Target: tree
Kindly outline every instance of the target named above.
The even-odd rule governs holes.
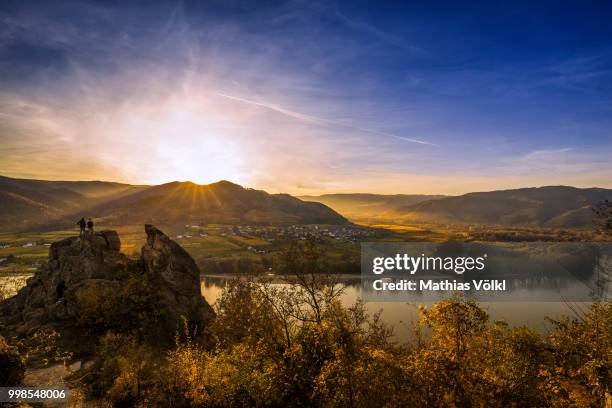
[[[594,302],[582,319],[563,318],[557,321],[552,321],[553,329],[549,338],[553,360],[549,366],[541,371],[540,375],[543,381],[541,389],[545,392],[550,405],[555,407],[576,406],[582,407],[599,406],[609,406],[612,402],[612,396],[610,389],[612,382],[612,304],[608,302]]]
[[[597,229],[607,235],[612,235],[612,201],[608,200],[604,200],[596,204],[593,208],[594,216]]]

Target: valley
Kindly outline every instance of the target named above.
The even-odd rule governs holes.
[[[145,223],[154,223],[187,250],[204,274],[273,273],[276,255],[293,242],[314,240],[325,249],[329,270],[337,274],[359,274],[360,241],[426,241],[431,242],[464,241],[594,241],[607,239],[594,230],[592,206],[612,196],[612,189],[582,189],[561,186],[474,193],[457,196],[429,195],[330,194],[297,198],[287,194],[270,194],[225,181],[204,185],[187,182],[173,182],[154,186],[95,181],[86,182],[29,180],[0,177],[0,271],[22,272],[35,269],[47,256],[51,243],[75,234],[77,230],[75,223],[81,217],[93,217],[96,231],[111,229],[121,234],[121,251],[129,257],[139,253],[145,239],[141,226]]]

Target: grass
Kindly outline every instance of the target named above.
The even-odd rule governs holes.
[[[41,261],[47,258],[49,247],[52,242],[60,240],[75,234],[75,231],[61,230],[62,231],[44,232],[18,233],[0,233],[0,244],[11,244],[11,247],[5,248],[0,248],[0,258],[4,258],[12,255],[21,260],[28,263],[37,262]],[[23,246],[30,243],[34,246]]]
[[[366,227],[382,229],[392,233],[383,239],[390,242],[417,241],[421,241],[442,242],[451,239],[457,232],[439,225],[434,226],[424,225],[408,225],[384,223],[359,223],[357,224]]]

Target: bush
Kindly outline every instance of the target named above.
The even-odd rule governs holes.
[[[11,347],[1,335],[0,338],[0,384],[7,387],[16,386],[22,383],[25,372],[25,366],[24,361],[15,347]]]
[[[236,280],[228,284],[216,306],[217,318],[211,328],[215,343],[209,348],[188,333],[177,336],[175,345],[170,351],[154,350],[142,345],[137,336],[107,335],[102,340],[98,381],[100,393],[117,405],[223,407],[231,406],[292,407],[322,406],[329,407],[445,407],[478,406],[496,407],[569,406],[584,407],[611,406],[610,375],[612,364],[612,306],[608,303],[595,303],[577,318],[554,321],[551,334],[543,336],[525,327],[513,328],[502,322],[490,322],[488,314],[476,303],[459,298],[446,300],[421,310],[414,343],[404,346],[391,342],[392,329],[381,322],[379,313],[369,317],[361,301],[350,307],[343,306],[339,298],[344,288],[328,276],[308,272],[320,268],[317,250],[307,247],[290,249],[281,263],[288,273],[294,264],[297,274],[291,278],[292,285],[276,285],[260,279]],[[104,303],[115,295],[107,294],[92,302],[91,312],[104,313]],[[426,330],[431,336],[420,335]]]

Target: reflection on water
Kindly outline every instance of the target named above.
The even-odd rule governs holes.
[[[468,282],[471,286],[471,290],[463,292],[467,298],[483,302],[551,302],[568,301],[579,302],[590,301],[595,294],[594,283],[589,282],[585,283],[578,280],[565,277],[544,277],[539,276],[531,278],[519,278],[503,279],[505,291],[477,291],[473,281],[469,279],[448,279],[457,282]],[[443,291],[419,290],[419,281],[426,281],[430,279],[434,281],[440,281],[439,277],[435,279],[427,277],[413,279],[417,285],[417,289],[413,291],[392,290],[380,291],[373,290],[373,286],[376,280],[368,278],[363,280],[361,292],[365,300],[369,301],[418,302],[433,302],[453,296],[452,290]],[[382,282],[398,282],[388,278],[382,278]]]
[[[530,242],[526,243],[510,242],[462,242],[442,243],[372,242],[362,244],[361,263],[363,283],[362,295],[368,301],[406,301],[413,302],[436,301],[453,296],[451,291],[433,290],[425,284],[429,282],[442,283],[441,288],[463,289],[465,297],[483,302],[501,301],[518,302],[589,302],[594,298],[609,299],[612,291],[610,285],[612,274],[612,244],[604,242]],[[478,286],[484,281],[500,284],[489,289]],[[468,270],[467,259],[473,262]]]
[[[545,320],[545,316],[555,319],[571,314],[570,307],[560,299],[558,301],[542,302],[482,302],[481,306],[489,313],[491,320],[503,320],[514,326],[528,326],[543,333],[549,327]],[[418,318],[418,305],[431,305],[433,302],[423,301],[408,303],[400,301],[392,302],[366,302],[366,308],[371,314],[383,309],[382,317],[384,321],[394,326],[397,340],[404,342],[409,339],[412,325]],[[201,286],[202,294],[210,304],[214,304],[219,297],[225,285],[233,276],[229,275],[201,276]],[[344,305],[352,305],[358,298],[362,298],[361,279],[357,276],[342,276],[342,282],[347,285],[346,290],[342,298]],[[580,307],[587,307],[588,303],[571,303]],[[530,286],[526,284],[524,290]]]

